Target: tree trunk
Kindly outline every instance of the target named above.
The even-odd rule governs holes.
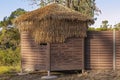
[[[70,4],[71,0],[66,0],[66,5],[69,9],[70,8]]]
[[[54,0],[54,3],[58,3],[58,0]]]
[[[78,0],[78,6],[80,6],[80,0]]]

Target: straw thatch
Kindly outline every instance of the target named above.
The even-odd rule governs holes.
[[[73,37],[84,37],[86,36],[86,32],[88,24],[89,23],[93,23],[93,19],[92,21],[91,18],[85,16],[76,11],[74,11],[70,9],[59,4],[58,4],[55,3],[51,4],[42,8],[29,12],[17,18],[14,22],[18,27],[20,31],[30,31],[31,34],[34,38],[36,42],[41,43],[47,43],[47,42],[51,43],[60,42],[64,42],[66,38]]]

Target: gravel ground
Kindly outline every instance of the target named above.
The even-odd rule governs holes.
[[[88,71],[82,74],[77,74],[79,73],[73,74],[69,74],[68,73],[66,74],[61,73],[63,74],[53,74],[58,76],[58,78],[56,79],[50,79],[53,80],[120,80],[120,71]],[[10,75],[0,75],[0,80],[44,80],[40,78],[42,77],[41,76],[45,75],[47,74],[38,73],[34,74],[36,73],[32,74],[22,75],[11,74],[13,75],[8,74]]]

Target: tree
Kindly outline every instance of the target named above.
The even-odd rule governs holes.
[[[17,29],[13,26],[12,21],[14,19],[20,15],[25,13],[26,11],[23,9],[20,8],[12,12],[10,16],[8,17],[4,17],[3,21],[0,21],[0,25],[2,29],[2,31],[0,33],[0,47],[5,49],[10,48],[17,48],[17,46],[19,43],[20,38],[19,37],[19,33]]]
[[[76,10],[88,16],[94,17],[94,12],[96,8],[95,5],[95,0],[73,0],[72,5],[74,10]]]
[[[0,26],[2,29],[0,32],[0,65],[13,65],[18,64],[18,63],[20,60],[20,55],[19,57],[20,50],[19,46],[20,40],[20,36],[19,32],[15,26],[13,26],[12,21],[14,19],[20,15],[25,13],[26,11],[23,9],[20,8],[12,12],[10,16],[8,17],[4,17],[2,21],[0,21]]]
[[[41,5],[40,6],[40,7],[44,6],[52,2],[59,3],[64,5],[75,10],[80,12],[88,16],[94,17],[94,12],[98,12],[97,13],[102,11],[98,10],[100,9],[96,7],[95,0],[31,0],[33,3]]]
[[[9,17],[5,16],[7,17],[4,17],[2,21],[0,21],[0,27],[5,28],[10,27],[8,26],[12,26],[12,20],[19,16],[20,15],[25,13],[26,11],[24,9],[18,8],[18,9],[12,12]]]
[[[102,20],[102,24],[101,27],[107,29],[109,25],[108,24],[108,20],[104,20],[103,22]]]
[[[114,25],[114,27],[116,30],[120,30],[120,23],[118,23]]]

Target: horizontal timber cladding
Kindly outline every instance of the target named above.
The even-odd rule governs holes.
[[[51,61],[50,59],[51,63],[51,71],[67,70],[78,70],[82,69],[83,64],[82,63],[82,54],[83,50],[82,52],[84,46],[82,46],[82,40],[84,39],[78,38],[70,38],[72,39],[67,39],[65,43],[57,44],[51,44]]]
[[[85,68],[88,69],[98,69],[96,70],[103,69],[113,69],[113,32],[111,31],[91,31],[87,33],[87,38],[85,40]]]
[[[120,69],[120,31],[116,31],[115,35],[116,33],[116,69]]]
[[[53,71],[68,70],[79,70],[84,68],[88,70],[89,69],[93,69],[91,70],[98,69],[96,70],[107,69],[120,69],[120,31],[115,31],[115,33],[113,36],[114,31],[91,31],[87,33],[87,37],[84,42],[83,40],[85,39],[81,38],[70,38],[65,41],[65,43],[53,43],[48,46],[49,45],[42,45],[36,44],[33,38],[31,38],[30,34],[27,32],[22,32],[21,35],[21,58],[22,67],[23,71],[40,70],[49,70]],[[114,40],[114,36],[115,34],[115,39]],[[115,47],[112,46],[115,44]],[[85,45],[83,45],[84,43],[85,41]],[[85,52],[85,54],[82,53]],[[116,53],[115,54],[115,55],[112,54]],[[49,51],[50,49],[50,53]]]
[[[46,49],[47,51],[47,46],[43,45],[36,44],[34,40],[30,35],[28,32],[21,32],[21,56],[22,70],[24,71],[28,71],[43,70],[47,70],[47,56]]]

